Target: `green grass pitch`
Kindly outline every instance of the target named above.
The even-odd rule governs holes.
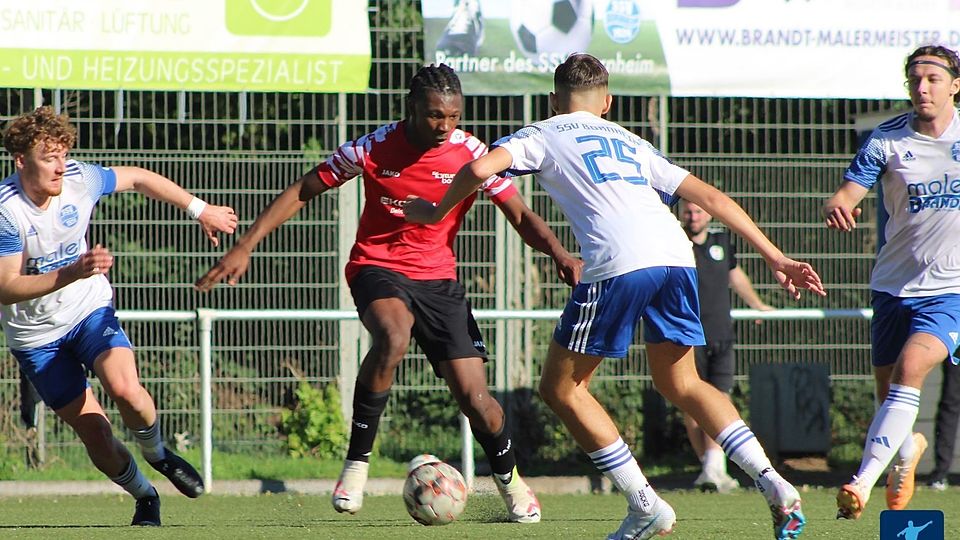
[[[165,496],[162,503],[164,527],[135,530],[128,526],[133,507],[131,498],[118,495],[0,498],[0,538],[57,539],[102,539],[125,538],[164,539],[384,539],[507,539],[522,538],[565,539],[602,538],[617,527],[625,511],[625,501],[617,495],[542,495],[544,518],[540,524],[520,525],[501,522],[505,514],[500,499],[494,495],[471,495],[464,515],[454,524],[438,527],[422,527],[407,516],[400,495],[367,497],[362,513],[355,516],[341,515],[332,510],[327,495],[299,495],[275,494],[250,497],[208,495],[194,501],[178,496]],[[678,522],[672,538],[683,540],[731,539],[744,540],[772,538],[768,511],[756,490],[742,490],[730,495],[702,494],[692,491],[665,491],[661,493],[678,511]],[[834,488],[804,491],[804,510],[809,521],[802,539],[862,540],[879,538],[879,513],[884,507],[882,490],[875,490],[863,518],[855,522],[835,520]],[[919,490],[910,507],[918,509],[941,509],[945,514],[946,538],[960,538],[960,488],[952,488],[945,492]]]

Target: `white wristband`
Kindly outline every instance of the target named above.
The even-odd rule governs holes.
[[[206,207],[207,203],[201,199],[194,196],[193,198],[185,210],[192,219],[197,220]]]

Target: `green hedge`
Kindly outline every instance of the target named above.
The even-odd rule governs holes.
[[[679,410],[665,403],[646,381],[596,382],[592,386],[594,394],[614,418],[624,439],[641,461],[645,469],[652,467],[678,470],[698,464],[688,441]],[[384,421],[378,438],[380,455],[404,462],[419,453],[429,452],[452,462],[460,461],[460,432],[457,407],[448,392],[409,392],[394,396],[393,414]],[[501,397],[501,403],[506,403],[520,467],[528,474],[567,474],[593,472],[593,468],[585,454],[579,449],[563,425],[531,389],[523,389]],[[832,448],[827,457],[832,465],[859,462],[864,437],[873,413],[872,381],[845,381],[833,384],[831,410]],[[734,388],[731,399],[749,424],[749,385],[743,381]],[[475,446],[478,468],[482,472],[485,459],[480,448]]]

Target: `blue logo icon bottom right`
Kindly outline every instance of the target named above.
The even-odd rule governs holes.
[[[880,513],[880,540],[944,540],[945,535],[944,516],[942,511],[936,510],[904,510],[898,511],[886,510]]]

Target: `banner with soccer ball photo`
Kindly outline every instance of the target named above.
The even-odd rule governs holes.
[[[919,10],[914,2],[894,0],[572,0],[423,0],[425,62],[449,64],[460,75],[466,94],[541,94],[551,91],[553,70],[572,52],[587,52],[602,60],[610,73],[610,92],[622,95],[846,98],[905,99],[902,76],[893,70],[876,68],[901,64],[908,53],[921,44],[940,44],[956,49],[960,46],[960,0],[928,0]]]
[[[514,94],[545,93],[552,89],[552,71],[572,52],[589,52],[604,61],[611,73],[613,82],[623,89],[637,81],[643,86],[628,93],[664,93],[669,91],[669,78],[655,22],[642,16],[640,2],[573,0],[423,0],[425,57],[428,63],[445,63],[457,71],[463,83],[465,94]]]

